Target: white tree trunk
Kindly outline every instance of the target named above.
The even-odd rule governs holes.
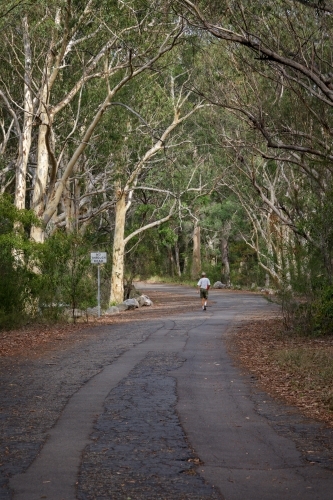
[[[267,290],[270,286],[270,275],[271,274],[267,273],[265,275],[265,287]]]
[[[37,167],[35,177],[34,188],[32,202],[32,207],[38,218],[42,219],[45,207],[46,197],[46,189],[49,172],[49,154],[47,144],[47,136],[50,132],[50,117],[47,110],[49,97],[47,84],[48,80],[48,69],[46,69],[45,82],[40,98],[39,117],[41,123],[39,127],[37,154]],[[31,230],[31,238],[40,243],[43,243],[44,239],[44,228],[41,226],[37,227],[33,226]]]
[[[24,112],[23,127],[16,172],[15,205],[17,209],[25,209],[26,191],[26,177],[28,160],[31,146],[32,136],[33,108],[33,103],[31,89],[31,63],[32,59],[28,26],[27,16],[25,16],[22,21],[25,58],[24,93]]]
[[[181,274],[180,261],[179,248],[178,241],[176,241],[174,248],[175,249],[175,253],[176,269],[178,277],[181,277],[182,273]]]
[[[46,141],[47,125],[41,123],[39,131],[37,161],[37,165],[34,189],[33,194],[33,204],[32,204],[34,211],[39,218],[42,218],[44,210],[45,204],[46,188],[48,176],[48,152],[46,146]],[[44,243],[44,228],[41,226],[33,226],[31,230],[31,237],[35,242]],[[43,113],[42,115],[47,115]]]
[[[124,287],[123,283],[124,273],[124,259],[125,243],[124,238],[126,215],[126,193],[118,188],[117,197],[117,201],[115,211],[115,224],[113,248],[111,283],[111,288],[110,303],[121,303],[124,299]]]
[[[272,227],[273,223],[272,218],[272,213],[268,213],[267,215],[266,224],[266,238],[265,238],[267,250],[267,258],[266,265],[269,270],[271,277],[273,277],[277,275],[278,274],[275,268],[274,259],[274,248],[272,238]]]
[[[65,213],[65,222],[66,232],[69,233],[72,231],[72,219],[73,215],[72,204],[72,200],[71,185],[70,180],[67,180],[64,190],[63,195],[63,201]]]
[[[292,255],[291,251],[292,245],[292,234],[288,226],[281,226],[281,235],[282,243],[281,241],[283,257],[283,262],[285,274],[286,283],[289,288],[291,285],[291,273],[292,275],[291,269],[292,269],[291,265]]]

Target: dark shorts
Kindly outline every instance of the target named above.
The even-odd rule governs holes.
[[[206,289],[200,288],[200,298],[202,298],[207,299],[208,297],[208,290]]]

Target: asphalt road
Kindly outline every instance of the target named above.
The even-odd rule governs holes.
[[[273,401],[256,387],[253,379],[234,364],[228,355],[225,342],[228,328],[236,319],[277,308],[258,295],[212,291],[207,312],[201,310],[198,298],[192,289],[163,286],[163,290],[173,293],[192,294],[199,307],[195,312],[166,316],[158,320],[100,327],[72,348],[57,354],[53,364],[48,357],[32,364],[18,363],[10,373],[11,385],[24,387],[29,379],[30,398],[37,393],[45,403],[34,423],[23,421],[24,412],[15,419],[17,429],[6,421],[7,441],[16,431],[16,438],[11,440],[12,454],[5,466],[0,499],[29,500],[94,500],[120,499],[207,500],[223,499],[228,500],[331,500],[333,496],[332,431],[299,415],[293,410]],[[25,390],[20,395],[20,406],[30,407]],[[2,371],[2,378],[7,384],[6,371]],[[36,426],[43,430],[36,435]],[[20,453],[24,441],[25,453]]]

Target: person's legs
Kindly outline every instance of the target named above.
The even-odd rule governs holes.
[[[201,301],[202,309],[205,310],[206,310],[207,301],[208,295],[208,291],[203,289],[201,289],[200,292]]]
[[[205,303],[204,290],[202,289],[200,289],[200,293],[201,303],[202,309],[204,309],[204,301]]]
[[[208,299],[208,290],[209,289],[205,290],[205,297],[204,306],[204,310],[206,310],[207,303]]]

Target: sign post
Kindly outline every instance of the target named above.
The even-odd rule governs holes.
[[[98,305],[98,317],[100,318],[101,309],[100,304],[100,264],[106,263],[107,261],[107,256],[106,252],[94,252],[96,253],[91,253],[91,263],[93,264],[97,264],[98,274],[98,291],[97,295]]]

